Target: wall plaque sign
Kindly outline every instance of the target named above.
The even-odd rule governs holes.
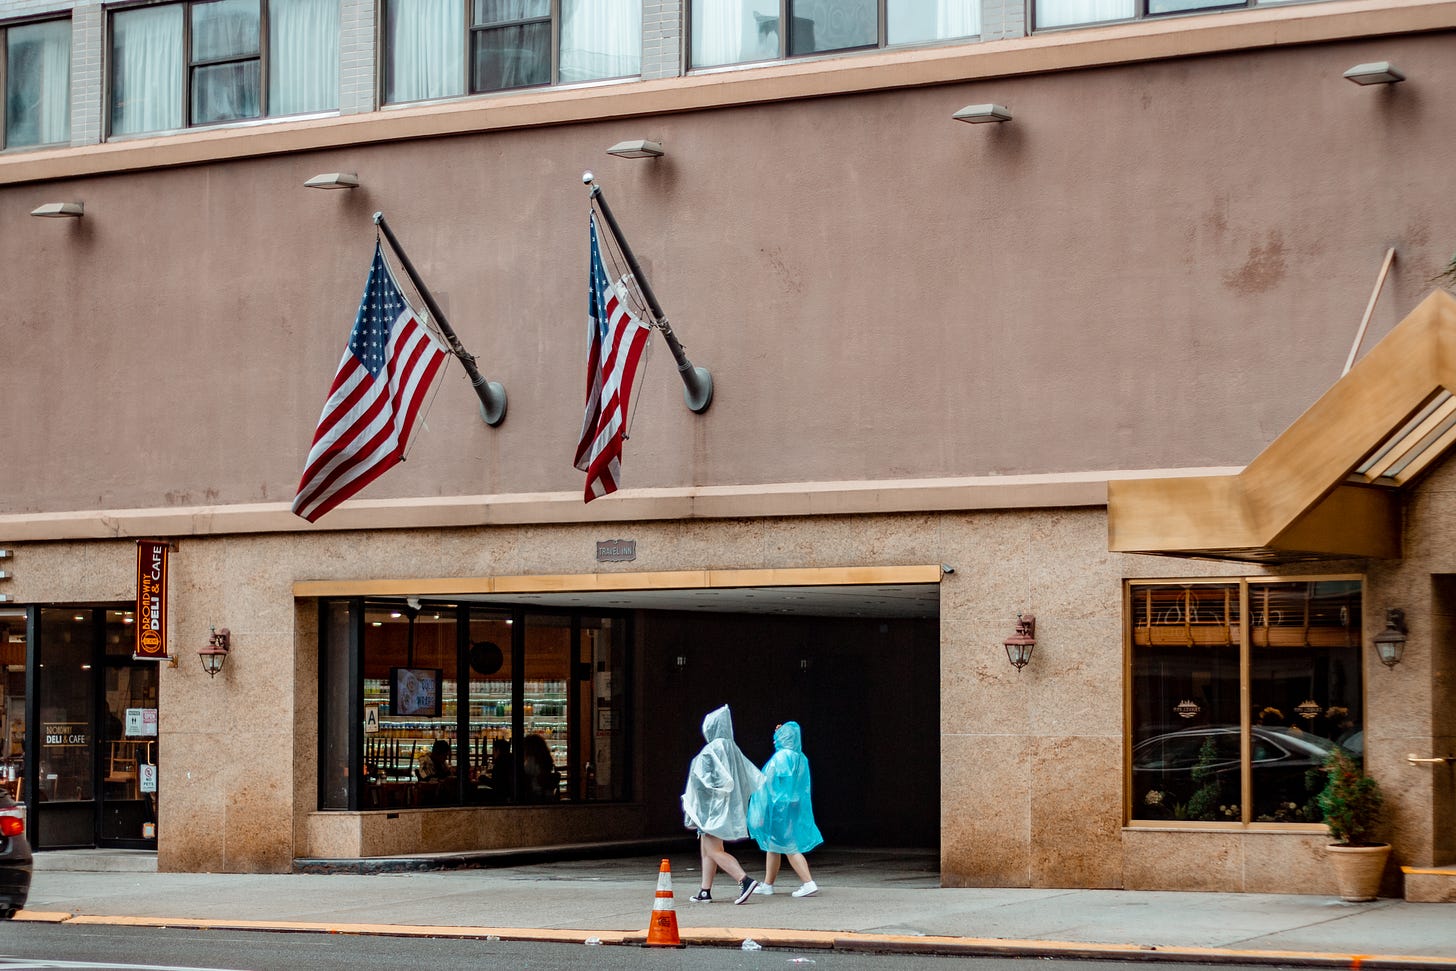
[[[601,562],[619,562],[635,560],[636,550],[636,540],[613,539],[611,540],[599,540],[596,544],[596,561]]]

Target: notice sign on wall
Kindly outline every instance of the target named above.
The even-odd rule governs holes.
[[[164,660],[168,655],[165,629],[168,543],[149,540],[139,540],[137,558],[136,640],[134,659]]]
[[[125,712],[125,735],[129,737],[142,736],[150,736],[154,737],[158,735],[158,709],[152,708],[127,708]]]

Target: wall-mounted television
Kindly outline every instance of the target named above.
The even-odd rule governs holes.
[[[419,668],[393,667],[391,671],[390,715],[398,717],[440,717],[442,713],[441,682],[442,670],[438,668]]]

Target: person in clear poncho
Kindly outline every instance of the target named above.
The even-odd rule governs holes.
[[[755,893],[772,895],[782,858],[786,856],[803,885],[792,896],[805,897],[818,893],[804,854],[823,843],[823,838],[813,818],[809,762],[803,751],[800,725],[790,720],[776,727],[773,739],[776,751],[763,768],[766,783],[752,795],[749,806],[748,822],[751,835],[766,853],[765,875]]]
[[[700,890],[690,901],[703,903],[711,902],[711,885],[719,867],[738,883],[735,903],[741,904],[748,900],[758,885],[724,846],[725,841],[740,840],[748,837],[747,810],[750,797],[763,784],[764,776],[743,754],[734,741],[731,714],[726,704],[707,714],[701,727],[706,744],[691,762],[686,789],[682,796],[685,826],[699,833],[702,870]]]

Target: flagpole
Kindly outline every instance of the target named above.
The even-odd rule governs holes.
[[[478,371],[474,356],[466,352],[430,291],[421,280],[412,263],[391,229],[382,212],[375,212],[373,221],[389,242],[414,286],[419,292],[449,345],[452,352],[461,362],[480,401],[479,410],[482,419],[490,426],[497,426],[504,420],[507,408],[506,391],[500,383],[489,381]]]
[[[657,326],[663,335],[677,364],[680,377],[683,382],[685,402],[692,412],[699,414],[707,410],[713,398],[713,379],[708,369],[694,366],[688,358],[683,347],[676,337],[667,319],[620,228],[615,219],[600,186],[595,184],[593,173],[585,172],[582,178],[583,183],[590,187],[590,198],[596,201],[602,214],[620,247],[635,281],[639,285]]]

